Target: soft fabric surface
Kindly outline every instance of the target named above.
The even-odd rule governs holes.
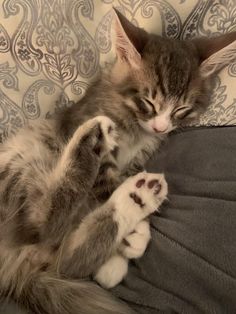
[[[0,0],[0,140],[4,140],[10,133],[15,132],[23,125],[41,117],[51,117],[57,111],[80,99],[88,85],[98,72],[99,66],[111,61],[115,55],[111,39],[112,6],[118,8],[131,20],[148,31],[169,37],[185,39],[200,36],[210,36],[230,32],[236,29],[236,0],[85,0]],[[213,125],[236,124],[236,89],[230,87],[235,85],[236,69],[236,63],[232,63],[229,67],[225,68],[216,79],[211,106],[206,114],[202,116],[198,124]]]
[[[160,214],[151,218],[152,230],[152,241],[144,257],[130,264],[129,274],[123,284],[114,289],[114,293],[127,301],[139,314],[166,313],[205,313],[209,314],[236,313],[236,144],[236,127],[207,129],[194,129],[171,136],[162,153],[148,165],[148,170],[154,172],[164,171],[169,185],[169,201],[165,203]]]

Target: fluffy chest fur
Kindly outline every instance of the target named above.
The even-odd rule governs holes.
[[[119,151],[117,157],[117,165],[120,171],[122,171],[128,167],[132,164],[136,164],[136,166],[143,166],[145,162],[159,146],[161,140],[159,138],[155,137],[149,135],[144,133],[139,135],[138,139],[135,139],[125,133],[123,133],[120,138],[118,142],[119,146]]]

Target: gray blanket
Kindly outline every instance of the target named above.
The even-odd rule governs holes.
[[[171,136],[162,153],[149,163],[148,170],[153,172],[164,171],[169,185],[170,192],[169,201],[165,203],[160,214],[151,217],[152,233],[152,240],[144,257],[131,263],[128,277],[123,283],[113,290],[115,294],[125,300],[139,313],[145,314],[160,313],[208,313],[231,314],[236,313],[236,127],[223,127],[207,129],[192,129]]]

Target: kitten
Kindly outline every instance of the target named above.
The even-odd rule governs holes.
[[[143,169],[145,163],[158,148],[161,142],[169,132],[181,125],[187,125],[199,116],[207,107],[210,101],[211,79],[221,68],[235,58],[235,43],[230,44],[236,39],[236,33],[231,33],[213,39],[203,38],[187,41],[180,41],[149,34],[129,22],[119,11],[115,11],[117,16],[115,29],[116,35],[116,46],[117,58],[114,64],[108,70],[102,73],[98,81],[89,88],[84,98],[77,104],[69,108],[58,117],[57,124],[58,134],[65,139],[70,138],[77,126],[88,119],[101,114],[110,117],[116,124],[119,136],[118,141],[118,149],[103,163],[93,189],[97,200],[105,201],[112,191],[127,177],[134,174]],[[137,258],[143,255],[150,239],[150,232],[148,222],[143,222],[142,238],[137,232],[125,239],[126,246],[125,251],[129,250],[128,258]],[[122,276],[116,276],[116,265],[108,262],[97,274],[95,278],[103,286],[107,288],[115,285],[121,280]],[[123,278],[126,272],[126,268],[124,268]]]
[[[117,57],[116,61],[88,90],[84,98],[77,104],[67,109],[58,120],[58,133],[65,139],[70,138],[77,126],[88,119],[97,115],[104,115],[109,117],[115,122],[118,129],[119,137],[118,141],[119,151],[116,151],[116,159],[111,161],[114,168],[118,168],[118,174],[130,174],[134,170],[142,168],[146,161],[158,147],[162,139],[171,131],[181,125],[185,125],[193,121],[205,110],[209,103],[212,74],[216,73],[233,59],[235,55],[235,43],[231,44],[236,38],[235,32],[211,39],[203,38],[187,41],[182,41],[164,38],[150,34],[132,24],[120,13],[116,11],[117,16],[115,29],[116,35],[116,47]]]
[[[198,110],[204,107],[205,103],[200,101],[207,91],[207,82],[212,73],[216,71],[230,60],[229,52],[233,44],[229,45],[236,37],[234,33],[212,40],[205,39],[186,42],[164,39],[154,35],[150,35],[128,22],[121,14],[117,12],[116,38],[117,60],[107,73],[102,74],[78,105],[71,107],[54,121],[42,121],[23,130],[0,147],[0,290],[4,296],[9,296],[36,313],[86,313],[90,314],[131,313],[125,306],[113,299],[102,289],[91,283],[72,279],[84,278],[92,276],[104,287],[111,287],[118,283],[127,273],[128,258],[136,258],[142,255],[150,238],[149,226],[145,218],[159,208],[167,194],[167,184],[163,175],[141,172],[121,182],[129,173],[135,173],[158,146],[163,137],[182,122],[193,118]],[[226,46],[221,52],[216,52]]]

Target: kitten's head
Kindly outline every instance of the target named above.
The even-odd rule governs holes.
[[[209,102],[208,96],[209,82],[209,78],[232,60],[234,57],[236,49],[236,42],[232,43],[236,38],[236,33],[227,34],[219,37],[210,39],[204,38],[187,41],[183,41],[163,38],[159,36],[147,33],[142,29],[135,26],[131,23],[120,13],[116,10],[116,25],[115,27],[117,60],[111,72],[112,79],[118,91],[126,100],[121,104],[133,112],[139,124],[148,132],[162,134],[167,133],[174,129],[179,125],[196,118],[199,114]]]

